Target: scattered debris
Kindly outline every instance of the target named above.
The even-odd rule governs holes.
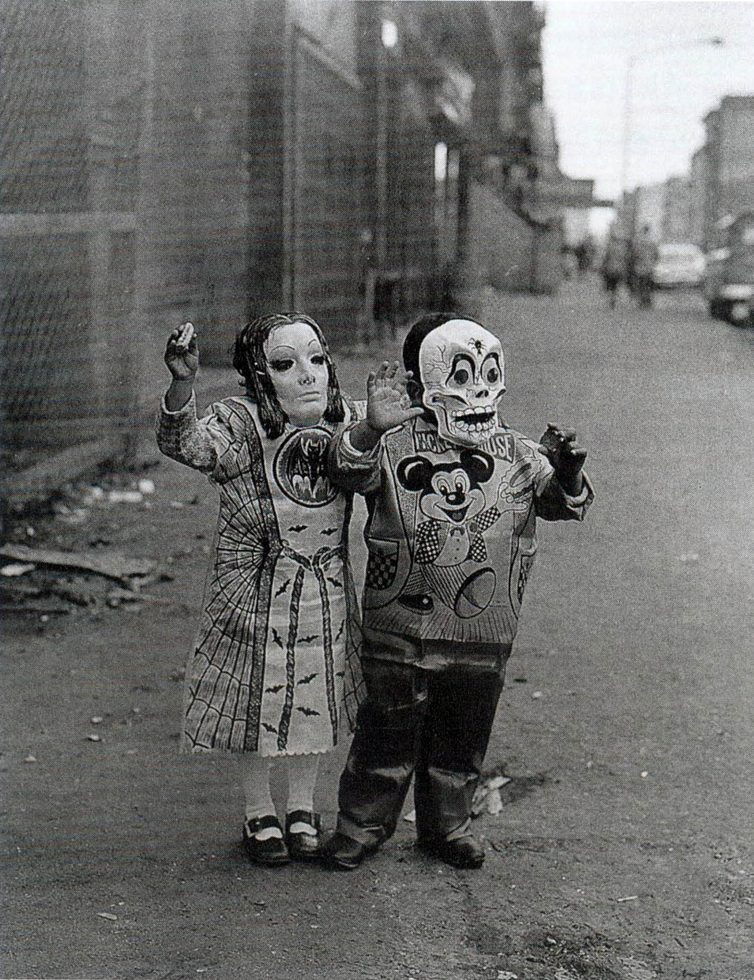
[[[91,724],[101,724],[104,720],[102,716],[95,716],[90,719]]]
[[[109,591],[107,597],[107,605],[111,607],[116,607],[122,603],[143,602],[160,605],[176,605],[173,600],[168,599],[141,592],[135,592],[128,589],[116,588]]]
[[[494,816],[501,812],[503,805],[499,790],[512,781],[511,777],[498,774],[487,778],[481,781],[474,794],[472,805],[472,817],[476,817],[486,812]]]
[[[88,519],[89,515],[88,509],[83,507],[70,507],[61,503],[56,503],[53,508],[57,518],[63,522],[70,525],[81,525]]]
[[[678,560],[684,563],[691,563],[699,561],[699,553],[684,553],[678,556]]]
[[[97,912],[96,915],[109,921],[117,921],[118,917],[115,914],[107,912]]]
[[[107,498],[110,503],[142,503],[144,494],[139,490],[112,490],[108,492]]]
[[[137,486],[140,493],[144,495],[152,495],[155,491],[155,484],[151,479],[143,478],[138,481]]]
[[[13,581],[11,582],[4,582],[0,583],[0,591],[10,598],[20,598],[39,597],[44,594],[44,589],[38,586],[24,584]]]
[[[44,566],[72,568],[91,572],[116,581],[128,588],[132,585],[132,578],[149,575],[156,569],[156,562],[150,559],[128,557],[114,552],[107,555],[95,554],[96,555],[33,548],[23,545],[6,544],[0,550],[0,556]]]
[[[642,771],[640,774],[640,775],[642,779],[646,779],[647,778],[649,774],[648,771]]]
[[[34,755],[30,754],[24,759],[24,763],[29,763],[29,764],[38,762],[37,761],[37,759]]]
[[[3,566],[0,570],[0,575],[7,577],[18,577],[26,574],[34,569],[36,565],[29,563],[23,563],[15,562]]]
[[[632,895],[628,896],[622,897],[616,899],[617,903],[621,903],[638,900],[639,896],[637,895]]]
[[[95,733],[89,733],[86,737],[87,740],[94,742],[101,742],[102,740],[101,736]]]
[[[497,980],[518,980],[518,975],[510,971],[505,970],[501,971],[499,970],[497,974]]]
[[[76,605],[83,607],[96,604],[98,597],[96,591],[92,589],[85,579],[75,578],[70,580],[64,580],[48,584],[47,591]]]
[[[37,603],[27,603],[21,605],[10,603],[0,603],[0,613],[16,613],[40,615],[40,619],[44,622],[48,620],[50,615],[65,615],[70,613],[69,607],[57,606],[41,605]]]
[[[534,699],[539,699],[543,697],[543,695],[542,691],[537,690],[532,693],[531,698]]]

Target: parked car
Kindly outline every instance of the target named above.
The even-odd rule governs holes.
[[[754,325],[754,212],[746,212],[733,219],[725,229],[725,240],[723,245],[709,253],[705,280],[704,293],[708,304],[710,315],[733,323]]]
[[[667,243],[658,245],[658,258],[653,270],[653,284],[656,289],[684,288],[691,287],[697,288],[703,286],[705,271],[705,260],[703,252],[698,246],[688,243]]]

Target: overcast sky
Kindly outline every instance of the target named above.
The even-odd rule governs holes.
[[[698,2],[679,0],[673,2],[594,0],[551,0],[546,5],[546,26],[543,39],[546,99],[555,115],[562,171],[575,178],[596,178],[596,195],[613,199],[621,190],[626,72],[629,58],[637,55],[632,72],[632,101],[628,185],[654,183],[687,171],[692,153],[704,142],[703,116],[718,105],[723,94],[754,94],[754,2]],[[726,43],[721,48],[694,42],[713,37],[722,37]]]

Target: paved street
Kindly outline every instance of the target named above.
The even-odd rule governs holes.
[[[294,866],[266,871],[249,866],[240,847],[241,793],[233,761],[179,757],[180,674],[196,625],[215,518],[215,494],[203,478],[166,460],[144,472],[157,486],[146,504],[92,505],[79,523],[29,519],[34,545],[86,549],[99,539],[131,555],[157,558],[176,577],[148,589],[159,602],[73,608],[65,617],[4,616],[3,861],[4,909],[0,974],[7,978],[326,978],[330,980],[652,980],[750,980],[754,977],[753,678],[754,333],[709,319],[698,295],[662,295],[649,313],[624,304],[611,313],[594,280],[567,283],[557,298],[485,296],[485,323],[501,336],[507,357],[506,416],[513,427],[537,437],[551,419],[573,424],[587,448],[597,499],[585,524],[541,526],[540,550],[486,765],[509,776],[501,812],[475,822],[488,848],[486,865],[478,872],[457,872],[415,853],[408,821],[383,851],[352,875]],[[332,825],[341,749],[320,780],[320,801],[326,824]],[[381,351],[343,360],[342,383],[354,394]],[[206,371],[202,391],[224,379]]]

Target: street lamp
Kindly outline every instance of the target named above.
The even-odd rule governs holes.
[[[621,183],[621,188],[624,198],[628,191],[628,180],[629,174],[632,114],[632,88],[634,67],[639,60],[662,53],[703,45],[718,47],[723,46],[725,42],[723,38],[718,36],[699,38],[687,42],[670,44],[646,49],[630,56],[627,61],[625,79],[624,114]]]

